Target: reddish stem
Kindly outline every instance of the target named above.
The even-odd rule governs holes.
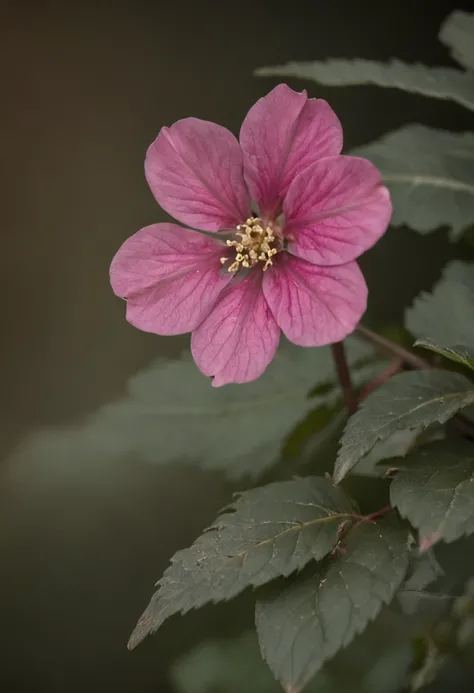
[[[355,515],[354,517],[360,521],[367,522],[375,520],[382,516],[391,510],[393,505],[389,504],[381,509],[370,514],[365,516]]]
[[[374,332],[363,325],[358,325],[356,332],[368,341],[402,360],[405,363],[413,368],[426,370],[433,368],[429,362],[388,339]]]
[[[362,325],[359,325],[356,331],[365,339],[371,343],[392,354],[399,360],[414,369],[420,369],[424,370],[433,369],[434,366],[424,359],[420,357],[388,339],[376,333]],[[373,389],[387,380],[392,376],[396,374],[400,368],[396,369],[394,360],[383,373],[378,376],[366,386],[360,395],[359,401],[368,396]],[[458,430],[463,435],[474,441],[474,424],[463,417],[462,414],[457,414],[450,420],[450,424]]]
[[[361,391],[359,395],[359,402],[367,397],[375,388],[379,386],[385,382],[401,370],[403,363],[401,358],[397,357],[377,376],[364,387]]]
[[[357,398],[352,383],[349,368],[347,362],[344,345],[341,341],[332,345],[332,353],[336,369],[343,392],[344,400],[347,411],[351,416],[357,409]]]

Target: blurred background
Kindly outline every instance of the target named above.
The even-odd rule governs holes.
[[[188,345],[187,338],[161,338],[141,333],[125,323],[123,302],[113,296],[108,283],[108,266],[119,245],[140,227],[166,218],[148,190],[143,173],[144,152],[161,127],[189,115],[218,122],[237,133],[246,111],[278,81],[253,77],[256,66],[335,56],[387,59],[395,55],[404,60],[449,66],[450,58],[436,37],[441,20],[454,8],[474,9],[471,2],[406,1],[382,3],[342,0],[277,3],[273,0],[218,2],[112,1],[0,2],[2,213],[1,291],[2,305],[0,520],[0,691],[9,692],[107,691],[143,693],[172,691],[166,675],[171,662],[201,638],[221,632],[237,632],[253,618],[250,605],[208,607],[183,619],[172,618],[155,637],[130,654],[125,642],[173,552],[191,542],[229,498],[230,487],[217,475],[201,474],[195,469],[146,466],[137,459],[93,456],[84,448],[71,453],[70,445],[42,446],[42,431],[80,422],[86,415],[123,394],[128,378],[158,355],[173,356]],[[424,238],[408,229],[395,229],[362,258],[371,293],[367,322],[375,326],[397,322],[413,296],[436,280],[444,263],[462,250],[449,244],[444,230]],[[469,113],[457,105],[370,87],[335,89],[294,81],[290,85],[328,100],[343,122],[346,150],[410,121],[457,130],[468,129]]]

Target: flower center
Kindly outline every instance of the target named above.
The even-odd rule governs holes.
[[[275,237],[274,233],[271,227],[262,225],[262,220],[258,217],[251,217],[243,224],[237,226],[236,235],[240,237],[240,240],[227,240],[226,244],[231,247],[235,248],[236,253],[234,261],[228,268],[228,272],[236,273],[241,267],[250,268],[256,265],[260,262],[264,263],[263,271],[266,271],[273,263],[271,258],[278,252],[279,248],[274,246],[279,245],[279,239]],[[221,264],[225,264],[229,259],[225,257],[220,259]]]

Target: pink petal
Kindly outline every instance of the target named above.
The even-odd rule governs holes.
[[[321,265],[337,265],[353,260],[373,245],[387,229],[392,211],[388,190],[381,184],[380,174],[373,164],[362,158],[347,156],[338,156],[325,159],[315,163],[294,179],[284,202],[285,234],[289,241],[289,251],[313,263]]]
[[[243,122],[240,133],[240,141],[244,156],[245,177],[252,196],[259,203],[261,215],[275,218],[279,211],[283,200],[294,177],[313,163],[323,157],[339,154],[342,147],[342,130],[339,120],[326,101],[319,99],[308,99],[305,91],[301,93],[295,92],[285,84],[281,84],[260,100],[251,108]]]
[[[163,128],[146,153],[145,174],[154,196],[163,209],[181,222],[202,230],[213,231],[237,226],[250,215],[249,196],[243,178],[242,154],[236,138],[225,127],[195,118],[188,118],[177,122],[169,128]]]
[[[214,305],[220,293],[233,276],[221,271],[219,258],[226,254],[226,248],[221,243],[199,233],[173,224],[164,223],[147,226],[125,241],[113,259],[110,271],[112,288],[117,295],[127,299],[127,320],[138,329],[162,335],[175,335],[192,331],[202,322]]]
[[[302,346],[320,346],[334,343],[343,339],[354,330],[366,308],[368,290],[364,278],[357,264],[353,262],[336,267],[319,267],[287,253],[281,253],[274,261],[274,265],[265,274],[263,282],[263,292],[277,323],[290,341]]]
[[[191,348],[193,356],[199,368],[205,375],[214,376],[213,385],[220,386],[229,383],[241,383],[250,381],[259,377],[273,358],[278,347],[280,331],[263,296],[261,281],[261,272],[255,270],[243,279],[237,279],[226,288],[216,305],[209,315],[192,335]]]

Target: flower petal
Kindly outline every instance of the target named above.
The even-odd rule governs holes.
[[[253,270],[245,279],[236,279],[225,289],[216,305],[209,315],[192,335],[191,348],[193,356],[199,368],[205,375],[214,376],[212,386],[219,386],[229,383],[241,383],[250,381],[259,377],[273,358],[278,347],[280,331],[263,296],[261,281],[261,272]]]
[[[226,254],[226,248],[221,243],[199,233],[173,224],[164,223],[147,226],[125,241],[112,261],[110,276],[113,290],[119,296],[127,299],[127,320],[138,329],[162,335],[175,335],[192,331],[202,322],[214,305],[221,291],[233,276],[222,272],[219,257]]]
[[[321,265],[337,265],[353,260],[373,245],[387,229],[392,211],[390,197],[387,189],[381,185],[380,173],[373,164],[362,158],[347,156],[329,157],[315,163],[295,178],[284,201],[285,235],[289,241],[289,251],[313,263]]]
[[[146,178],[157,201],[164,210],[183,223],[199,229],[210,231],[235,227],[249,216],[250,209],[248,192],[244,182],[243,173],[242,155],[238,142],[231,132],[219,125],[194,118],[187,118],[177,122],[169,128],[162,128],[157,138],[148,149],[145,164]]]
[[[294,177],[320,158],[339,154],[342,147],[342,130],[339,120],[328,104],[322,99],[308,99],[306,92],[298,93],[284,84],[280,84],[251,108],[243,122],[240,133],[240,141],[244,156],[244,165],[245,177],[252,196],[259,204],[261,215],[274,218],[281,208],[281,204]]]
[[[265,274],[263,282],[263,292],[277,323],[290,341],[302,346],[320,346],[334,343],[343,339],[354,330],[366,308],[367,298],[367,286],[357,263],[353,262],[335,267],[319,267],[287,253],[281,253],[275,260],[273,266]]]

